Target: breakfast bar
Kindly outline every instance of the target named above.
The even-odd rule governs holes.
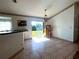
[[[23,32],[28,31],[26,30],[15,30],[13,31],[4,31],[0,32],[0,59],[8,59],[19,51],[23,49],[24,48],[23,43],[24,45],[23,41],[24,42]],[[5,56],[5,57],[4,58],[4,56]]]

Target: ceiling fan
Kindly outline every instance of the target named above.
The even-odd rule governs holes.
[[[47,16],[47,9],[44,9],[45,14],[44,12],[44,19],[46,23],[48,19]]]
[[[15,3],[17,3],[17,0],[11,0]]]

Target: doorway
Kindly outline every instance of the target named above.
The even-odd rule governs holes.
[[[32,37],[43,37],[43,22],[32,21]]]
[[[36,42],[42,42],[47,40],[49,39],[45,38],[45,33],[43,27],[43,22],[33,21],[31,22],[32,26],[32,40]]]

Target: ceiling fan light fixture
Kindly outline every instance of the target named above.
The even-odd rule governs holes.
[[[47,10],[48,9],[45,9],[45,13]]]
[[[11,0],[15,3],[17,3],[17,0]]]
[[[47,18],[47,9],[44,9],[44,19],[46,23],[48,19]]]

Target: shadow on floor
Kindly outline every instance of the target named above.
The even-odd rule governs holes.
[[[73,57],[73,59],[79,59],[79,51],[77,51]]]

